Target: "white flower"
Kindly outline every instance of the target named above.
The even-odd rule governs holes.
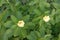
[[[23,20],[19,21],[18,21],[17,25],[20,27],[24,27],[24,23],[25,24]]]
[[[48,16],[44,16],[43,19],[46,23],[47,22],[50,20],[50,17]]]

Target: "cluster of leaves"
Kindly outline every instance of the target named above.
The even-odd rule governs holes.
[[[60,0],[0,0],[0,40],[60,40],[60,30],[59,32],[60,28]],[[19,20],[23,20],[25,23],[24,27],[22,28],[18,27],[17,24],[17,23]],[[51,19],[50,20],[50,21],[46,23],[46,22],[43,21],[43,16],[46,16],[44,15],[49,15]]]

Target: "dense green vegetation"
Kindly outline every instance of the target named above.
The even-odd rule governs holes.
[[[0,40],[60,40],[60,0],[0,0]]]

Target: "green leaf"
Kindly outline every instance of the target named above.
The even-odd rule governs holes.
[[[11,15],[11,20],[15,23],[19,22],[18,21],[18,19],[13,15]]]
[[[60,33],[58,36],[58,40],[60,40]]]
[[[3,37],[3,40],[9,40],[7,39],[13,35],[12,29],[11,31],[10,29],[6,31]]]
[[[27,22],[29,21],[30,15],[27,15],[22,18],[22,19]]]
[[[3,36],[3,40],[8,40],[11,36],[12,38],[13,33],[16,28],[16,25],[12,25],[12,27],[10,29],[6,30],[6,31]]]
[[[44,39],[46,40],[50,40],[52,36],[50,35],[52,34],[48,34],[44,36]]]
[[[8,22],[4,23],[4,26],[7,28],[11,28],[12,24],[13,25],[12,21],[6,21]]]
[[[5,0],[0,0],[0,6],[3,6],[1,5],[5,3]]]
[[[37,40],[37,37],[34,31],[33,31],[30,33],[31,34],[26,37],[30,40]]]

